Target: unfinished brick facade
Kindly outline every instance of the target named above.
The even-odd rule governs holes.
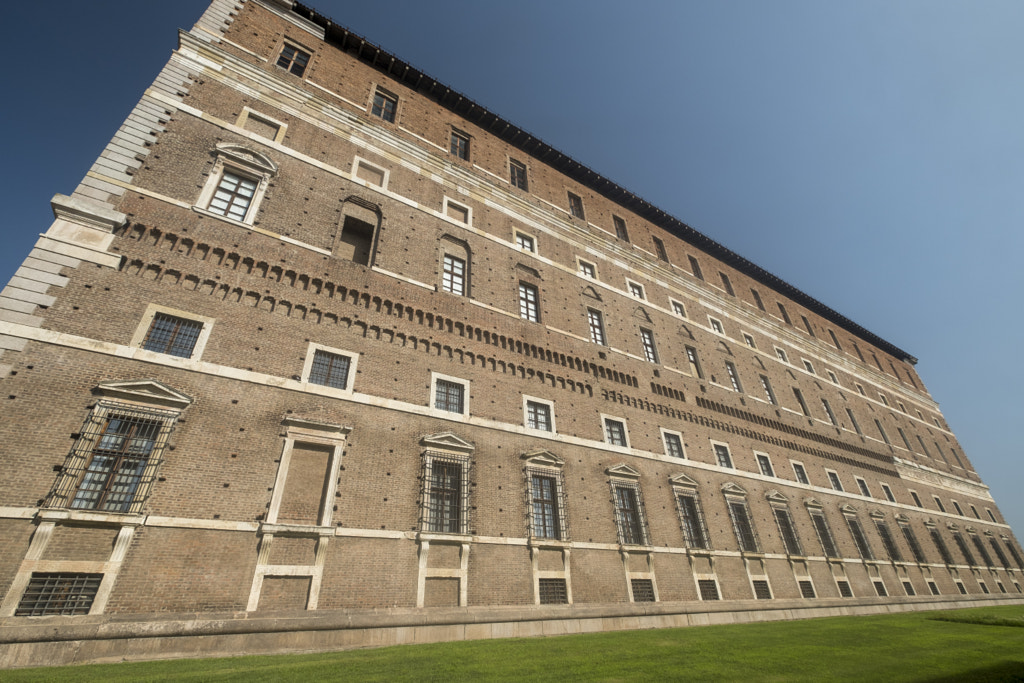
[[[758,611],[761,599],[802,615],[819,604],[853,611],[1020,598],[1023,567],[1019,545],[916,372],[913,357],[329,20],[290,0],[214,0],[72,196],[54,197],[55,221],[0,296],[0,365],[6,390],[0,418],[0,539],[0,648],[7,666],[26,664],[26,643],[53,643],[32,634],[41,619],[83,639],[75,628],[114,616],[140,625],[182,612],[236,624],[275,614],[351,621],[372,627],[558,621],[566,631],[671,624],[682,614]],[[312,649],[378,642],[313,635],[288,645],[230,645],[235,649]],[[435,637],[481,637],[467,626]],[[171,644],[147,656],[173,655]]]

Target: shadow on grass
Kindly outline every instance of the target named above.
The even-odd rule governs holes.
[[[923,683],[959,683],[965,681],[973,683],[990,683],[1019,682],[1024,681],[1024,661],[1012,661],[1001,663],[986,667],[960,672],[956,675],[922,679]]]

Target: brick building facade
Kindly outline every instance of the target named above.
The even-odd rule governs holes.
[[[44,655],[54,661],[336,647],[389,642],[695,623],[722,615],[763,619],[766,606],[798,616],[1021,600],[1023,552],[914,369],[915,358],[315,11],[287,0],[214,0],[72,195],[53,198],[55,220],[0,296],[0,368],[8,397],[0,414],[0,539],[0,662],[15,667]]]

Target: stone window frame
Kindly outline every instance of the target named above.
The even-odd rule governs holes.
[[[790,460],[790,463],[793,470],[795,483],[809,487],[811,485],[807,473],[806,467],[802,461]],[[801,480],[801,472],[802,476],[803,480]]]
[[[227,143],[218,143],[214,152],[216,159],[192,210],[201,214],[237,225],[248,227],[253,226],[271,179],[278,174],[278,165],[265,155],[240,145]],[[257,181],[257,186],[241,221],[211,210],[210,205],[226,171]]]
[[[567,190],[567,199],[569,207],[568,212],[571,218],[586,221],[585,210],[582,197],[574,192]]]
[[[747,491],[735,483],[728,482],[722,485],[721,489],[732,528],[741,554],[759,554],[763,552],[749,504]],[[745,520],[750,532],[749,539],[745,537],[734,505],[742,506],[745,516]]]
[[[273,61],[274,66],[298,78],[303,79],[305,78],[315,52],[309,48],[304,46],[300,42],[290,39],[286,39],[281,43],[277,54],[277,58]],[[306,58],[304,63],[300,65],[301,71],[298,73],[292,70],[296,63],[295,57],[299,54],[304,54]],[[280,63],[282,59],[286,58],[284,53],[286,49],[291,49],[297,54],[288,59],[288,65],[283,65]]]
[[[787,352],[782,347],[775,346],[774,348],[777,359],[786,364],[790,364]]]
[[[277,127],[277,131],[274,137],[269,139],[276,143],[282,143],[289,125],[260,112],[255,110],[245,105],[239,115],[235,125],[239,128],[244,130],[248,133],[262,137],[258,134],[245,128],[248,119],[253,119]]]
[[[874,499],[874,497],[871,493],[867,481],[863,478],[855,475],[855,481],[857,484],[858,490],[860,494],[868,498]]]
[[[443,197],[442,211],[443,217],[449,221],[460,225],[464,225],[472,227],[473,223],[473,208],[467,204],[445,196]],[[465,221],[460,220],[455,216],[449,213],[449,207],[456,207],[465,211],[466,217]]]
[[[824,505],[815,499],[807,499],[804,504],[809,516],[824,557],[829,558],[840,558],[840,552],[833,532],[824,509]],[[820,525],[815,522],[816,519],[820,519],[823,523]]]
[[[725,336],[724,327],[720,320],[709,315],[708,316],[708,320],[710,329],[713,333],[721,336]]]
[[[732,390],[738,393],[743,393],[743,387],[741,378],[740,378],[738,369],[733,361],[726,360],[724,363],[726,370],[726,374],[730,382],[730,386]]]
[[[684,543],[688,553],[710,553],[713,549],[711,536],[709,532],[697,482],[684,474],[668,477],[679,517],[680,527]],[[694,519],[689,519],[689,515],[680,502],[681,497],[691,498],[693,502]],[[695,540],[702,541],[695,544]],[[697,535],[702,537],[696,540]]]
[[[356,155],[353,159],[350,172],[350,180],[371,189],[375,188],[383,191],[387,191],[390,175],[390,170],[363,157]],[[365,168],[370,170],[379,172],[382,176],[382,182],[378,184],[362,177],[358,174],[361,168]]]
[[[470,381],[465,379],[431,371],[431,377],[430,392],[428,408],[436,416],[450,417],[456,415],[468,418],[470,414]],[[436,408],[437,386],[439,381],[449,382],[463,386],[462,412],[450,411]]]
[[[601,346],[608,346],[608,339],[605,325],[603,312],[598,309],[591,307],[587,307],[587,322],[590,341]]]
[[[419,527],[421,534],[443,535],[468,535],[472,533],[470,526],[470,513],[472,509],[470,498],[472,488],[470,478],[472,463],[469,450],[456,450],[446,447],[439,447],[435,444],[427,444],[422,454],[422,465],[423,469],[421,491]],[[445,462],[461,468],[458,497],[458,530],[434,528],[430,513],[433,476],[433,467],[438,462]]]
[[[629,296],[635,299],[643,301],[647,299],[645,287],[640,283],[628,278],[625,278],[626,286],[626,291]]]
[[[772,515],[778,529],[785,554],[791,558],[796,557],[801,558],[806,557],[799,534],[797,530],[796,521],[789,507],[789,499],[777,490],[773,489],[766,493],[766,498],[772,511]],[[788,522],[794,547],[790,547],[790,543],[783,529],[780,513],[784,513]]]
[[[832,489],[838,492],[845,492],[845,489],[842,484],[841,480],[837,471],[825,467],[826,477],[829,482]]]
[[[596,263],[582,259],[577,256],[576,258],[577,266],[577,272],[579,275],[588,279],[598,280],[598,271]],[[589,273],[585,272],[588,267],[591,272]]]
[[[214,323],[216,319],[156,304],[150,303],[146,308],[140,321],[128,345],[137,349],[142,353],[151,353],[166,359],[176,359],[180,361],[196,361],[200,360],[210,337]],[[154,320],[158,314],[201,323],[202,328],[192,348],[191,354],[187,357],[175,356],[157,351],[150,351],[143,348]]]
[[[753,336],[749,333],[741,331],[741,335],[743,339],[745,344],[750,348],[757,350],[756,342]]]
[[[868,539],[866,528],[859,520],[856,508],[850,505],[841,505],[840,510],[852,538],[861,560],[872,561],[877,559]]]
[[[817,376],[817,374],[814,368],[812,361],[805,358],[801,358],[802,363],[804,371],[812,375]]]
[[[719,468],[724,469],[735,469],[735,462],[732,455],[730,447],[727,443],[712,439],[708,439],[711,445],[712,453],[714,457],[714,465]],[[721,464],[721,457],[718,450],[718,446],[725,449],[728,465]]]
[[[686,460],[685,443],[682,433],[678,431],[667,429],[663,427],[659,427],[663,445],[665,449],[665,454],[669,457],[676,459]],[[680,452],[679,456],[672,455],[671,450],[668,444],[668,437],[674,437],[678,439]]]
[[[623,463],[605,469],[612,495],[613,516],[616,528],[617,539],[620,546],[651,546],[650,537],[642,492],[640,484],[640,473]],[[633,491],[635,504],[636,524],[627,526],[627,521],[623,516],[618,493],[620,489],[627,489]]]
[[[524,462],[523,470],[526,490],[527,532],[531,545],[543,545],[569,542],[568,509],[564,486],[564,460],[544,449],[538,449],[523,453],[520,457]],[[555,513],[557,524],[557,536],[544,536],[536,534],[535,519],[533,509],[533,475],[553,478],[555,483]]]
[[[605,444],[618,448],[630,449],[630,441],[627,421],[621,417],[600,413],[602,428],[602,439]],[[624,444],[616,444],[609,440],[608,426],[609,422],[617,423],[621,425]]]
[[[655,364],[660,364],[660,359],[655,340],[653,331],[649,329],[641,327],[639,329],[642,348],[644,355],[644,359],[648,362]]]
[[[527,164],[509,156],[508,158],[509,186],[525,192],[529,192],[529,172]]]
[[[670,297],[669,299],[670,305],[673,315],[674,315],[682,319],[687,319],[686,308],[684,303]]]
[[[535,235],[518,228],[514,230],[514,242],[518,250],[526,253],[539,254],[539,244]]]
[[[758,466],[759,473],[767,477],[778,478],[774,466],[768,453],[754,450],[753,453]],[[767,462],[769,473],[765,473],[761,460],[762,456]]]
[[[454,157],[463,161],[469,162],[472,151],[472,136],[465,132],[451,126],[449,138],[449,154]],[[462,150],[461,155],[456,148],[455,142],[457,139],[465,143],[459,146]]]
[[[320,387],[324,389],[342,392],[346,394],[352,394],[360,353],[328,346],[314,342],[309,342],[300,379],[301,383],[307,388],[313,386]],[[315,356],[318,351],[348,358],[349,362],[346,384],[344,388],[312,383],[310,377]]]
[[[523,424],[527,429],[535,432],[557,434],[555,415],[554,402],[549,400],[523,394],[522,398],[523,412]],[[546,430],[530,426],[529,407],[530,403],[546,406],[548,410],[548,417],[551,428]]]
[[[401,99],[398,95],[374,83],[369,98],[367,109],[368,114],[385,122],[393,124],[397,124],[400,117],[400,110],[399,110]],[[391,102],[392,106],[389,119],[388,114],[388,109],[384,103]],[[378,106],[377,97],[381,97],[381,102]],[[373,111],[380,108],[379,112]]]

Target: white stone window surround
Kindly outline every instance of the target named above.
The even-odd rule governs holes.
[[[352,181],[366,186],[372,188],[387,189],[391,170],[357,155],[353,159],[350,175]],[[383,179],[380,185],[361,178],[358,174],[360,167],[370,170],[378,172],[382,175]]]
[[[193,313],[151,303],[147,307],[131,340],[129,345],[138,349],[143,353],[152,353],[164,357],[168,355],[153,351],[143,351],[142,346],[157,314],[162,314],[202,323],[203,326],[189,357],[179,359],[196,361],[200,360],[211,333],[215,318],[205,317]]]
[[[523,423],[527,430],[538,432],[554,434],[557,433],[554,402],[552,401],[524,394],[522,398],[523,414]],[[545,430],[529,427],[528,405],[530,402],[547,406],[550,423],[550,430]]]
[[[617,416],[602,413],[600,414],[602,430],[602,441],[609,446],[615,448],[630,449],[630,441],[628,424],[625,418]],[[610,421],[617,422],[621,424],[623,428],[623,434],[625,441],[625,446],[609,443],[607,435],[607,423]]]
[[[277,127],[277,132],[272,140],[277,143],[282,143],[287,129],[287,124],[271,117],[261,112],[256,111],[245,105],[237,120],[236,126],[240,128],[245,129],[246,122],[250,119],[256,120]],[[246,132],[252,133],[251,130]]]
[[[514,242],[518,250],[525,252],[535,254],[539,253],[539,243],[537,237],[533,234],[517,228],[514,231]],[[525,240],[529,246],[529,248],[520,245],[520,237],[525,238]]]
[[[687,319],[685,304],[682,302],[670,297],[669,299],[670,303],[670,308],[675,316],[683,319]]]
[[[315,355],[319,351],[349,358],[349,365],[345,389],[321,385],[316,385],[328,390],[338,391],[347,394],[352,394],[359,354],[351,351],[331,347],[313,342],[309,342],[300,380],[304,386],[308,386]]]
[[[812,486],[809,482],[809,477],[807,477],[807,470],[806,466],[802,461],[790,460],[791,467],[794,475],[794,483],[799,486]],[[799,480],[797,473],[797,466],[799,466],[808,482],[807,484]]]
[[[577,273],[582,277],[589,279],[598,280],[598,270],[597,265],[595,262],[582,259],[578,256],[576,256],[577,268]],[[584,265],[590,268],[593,272],[593,276],[583,274]]]
[[[454,415],[460,415],[464,417],[468,417],[470,413],[470,381],[468,380],[435,372],[431,371],[431,379],[429,403],[429,408],[436,416],[450,417]],[[435,408],[438,379],[441,380],[461,385],[463,386],[463,409],[461,413],[454,412]]]
[[[842,486],[841,480],[837,471],[826,468],[825,470],[827,479],[832,489],[839,492],[844,492],[845,490]],[[838,488],[836,485],[838,482]]]
[[[193,208],[196,212],[235,224],[250,227],[254,224],[256,216],[269,184],[269,180],[277,174],[278,166],[265,155],[239,145],[218,142],[216,153],[217,159]],[[226,170],[257,181],[257,186],[246,210],[244,220],[238,221],[208,209]]]
[[[646,300],[646,294],[645,287],[641,284],[626,277],[626,291],[629,296],[641,300]]]
[[[709,315],[708,318],[709,324],[709,328],[713,333],[718,335],[725,336],[724,327],[720,320]]]
[[[736,469],[736,463],[731,448],[728,443],[712,439],[708,439],[711,446],[711,454],[713,458],[713,464],[720,469]],[[719,463],[719,456],[715,446],[724,447],[728,455],[729,467],[725,467]]]
[[[753,452],[758,469],[758,472],[764,476],[768,477],[777,478],[777,472],[769,454],[765,452],[755,450]],[[766,458],[768,462],[769,468],[772,473],[771,475],[764,474],[761,470],[760,457]]]
[[[677,431],[659,427],[666,456],[674,458],[676,457],[671,455],[668,447],[666,435],[671,435],[675,436],[679,439],[680,447],[682,451],[682,459],[688,459],[686,452],[686,444],[682,433]]]
[[[774,349],[776,357],[781,361],[789,365],[788,353],[783,349],[781,347],[775,346]]]
[[[449,220],[461,225],[465,225],[472,226],[473,222],[472,217],[472,207],[466,204],[445,196],[443,199],[442,214]],[[466,215],[466,219],[464,222],[455,216],[449,213],[449,206],[455,207],[464,211]]]

